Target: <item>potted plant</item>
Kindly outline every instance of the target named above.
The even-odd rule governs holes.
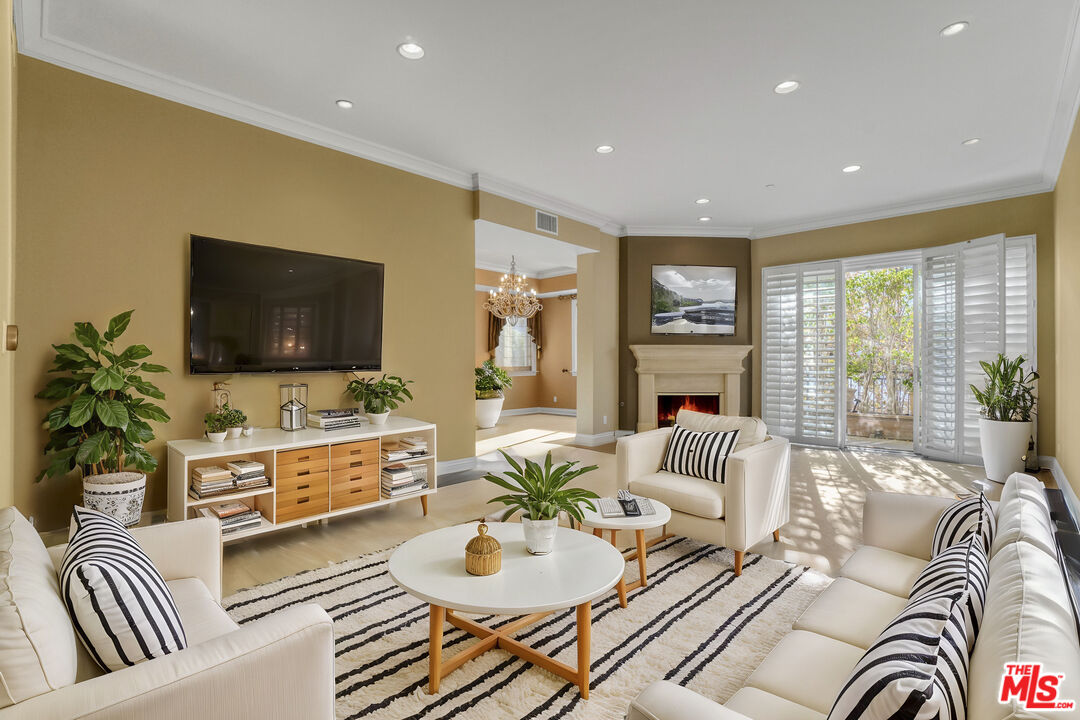
[[[490,428],[496,425],[500,416],[504,400],[503,390],[512,386],[513,382],[508,373],[489,359],[485,361],[475,369],[476,421],[479,428]]]
[[[56,353],[50,372],[61,375],[49,381],[37,398],[60,401],[43,419],[50,436],[44,449],[49,464],[36,478],[63,476],[78,468],[83,478],[83,502],[86,507],[108,513],[127,525],[139,523],[145,494],[146,474],[157,469],[158,460],[143,447],[156,436],[149,422],[168,422],[170,418],[164,409],[145,398],[164,400],[165,394],[144,376],[168,371],[166,367],[144,361],[152,353],[145,345],[134,344],[119,351],[115,343],[128,327],[133,310],[114,316],[103,334],[90,322],[75,322],[74,341],[52,346]]]
[[[240,410],[232,408],[226,402],[221,409],[221,415],[226,427],[226,437],[229,439],[236,439],[240,437],[247,419],[246,414]]]
[[[499,450],[513,470],[505,473],[505,478],[492,473],[485,474],[485,479],[511,492],[491,499],[488,503],[502,503],[508,507],[501,520],[506,521],[516,512],[521,511],[526,547],[531,554],[541,555],[550,553],[553,547],[560,512],[567,512],[571,524],[583,521],[581,506],[596,510],[591,500],[600,498],[595,492],[582,488],[570,488],[564,487],[572,480],[598,468],[594,465],[575,469],[578,461],[568,461],[556,467],[552,467],[552,453],[548,452],[543,466],[526,458],[524,469],[505,451]]]
[[[1012,360],[1000,353],[994,362],[979,361],[987,379],[982,389],[969,385],[981,409],[979,424],[981,448],[987,479],[1002,484],[1012,473],[1023,471],[1032,431],[1032,416],[1035,411],[1036,399],[1034,389],[1039,376],[1035,371],[1025,372],[1023,354]]]
[[[357,378],[350,381],[347,387],[347,391],[357,402],[361,404],[369,421],[375,425],[380,425],[385,423],[391,410],[396,409],[407,400],[412,400],[413,396],[407,386],[415,381],[405,380],[397,376],[388,376],[384,374],[380,379],[368,378]]]
[[[226,439],[228,432],[228,427],[223,409],[220,411],[212,411],[205,414],[204,421],[207,439],[211,442],[216,443],[222,443]]]

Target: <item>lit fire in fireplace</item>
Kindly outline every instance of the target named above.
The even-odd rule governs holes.
[[[659,394],[657,397],[658,415],[657,419],[658,427],[669,427],[674,425],[677,414],[680,409],[685,409],[698,412],[713,414],[719,414],[719,405],[720,399],[718,394]]]

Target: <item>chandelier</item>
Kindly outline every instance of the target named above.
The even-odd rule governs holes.
[[[516,325],[518,319],[523,318],[527,319],[535,315],[542,307],[534,289],[530,292],[526,287],[526,277],[516,273],[516,261],[513,255],[509,274],[501,276],[498,290],[490,290],[488,299],[483,303],[483,308],[488,311],[497,318],[504,319],[512,326]]]

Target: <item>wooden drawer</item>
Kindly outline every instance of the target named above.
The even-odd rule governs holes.
[[[377,501],[379,497],[379,481],[378,474],[368,476],[360,476],[348,481],[332,483],[330,501],[332,510],[336,510]]]
[[[378,482],[380,478],[380,469],[375,464],[347,469],[330,471],[330,483],[332,489],[342,484],[347,484],[354,480],[364,478],[374,482]]]
[[[297,490],[314,490],[329,491],[328,484],[329,474],[325,471],[311,473],[300,476],[287,478],[278,481],[276,485],[278,497],[283,493],[288,493]]]
[[[329,462],[325,457],[320,459],[314,459],[283,465],[279,464],[277,467],[276,478],[279,482],[283,481],[287,481],[291,478],[298,478],[317,473],[324,473],[328,470]]]
[[[330,470],[350,469],[365,466],[378,466],[380,461],[379,451],[380,447],[378,439],[351,443],[347,443],[331,446],[330,457]]]
[[[315,460],[326,460],[328,457],[328,446],[323,445],[309,448],[304,448],[296,450],[283,451],[276,453],[276,463],[279,469],[283,466],[307,462]]]
[[[284,522],[327,512],[329,508],[329,487],[327,474],[323,472],[311,476],[302,482],[290,487],[284,487],[279,484],[276,490],[276,511],[275,522]]]
[[[378,438],[374,439],[348,443],[343,443],[332,445],[330,449],[331,458],[334,459],[349,455],[367,453],[371,452],[378,453],[380,449],[380,442]]]

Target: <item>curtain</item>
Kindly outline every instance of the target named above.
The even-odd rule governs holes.
[[[487,340],[487,350],[492,359],[495,354],[495,350],[499,343],[504,321],[489,313],[488,317]],[[542,311],[538,311],[535,315],[527,320],[527,330],[536,345],[537,358],[541,357],[543,345],[543,334]]]
[[[504,321],[496,317],[489,312],[488,315],[487,341],[487,350],[491,358],[494,358],[496,349],[499,343],[501,333]]]
[[[527,329],[535,344],[536,348],[536,354],[538,359],[542,356],[543,340],[542,310],[538,310],[533,316],[527,320]]]

